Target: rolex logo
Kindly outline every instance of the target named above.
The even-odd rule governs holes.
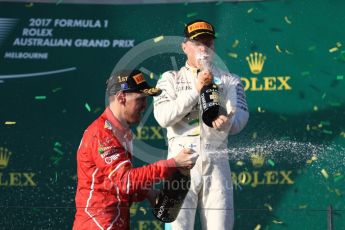
[[[246,59],[249,65],[250,69],[250,71],[254,74],[260,74],[262,71],[264,63],[266,59],[266,56],[262,56],[264,55],[262,53],[254,52],[255,53],[251,53],[248,57],[247,55]]]
[[[262,167],[264,163],[265,159],[264,152],[259,150],[254,150],[251,154],[251,159],[252,165],[256,168]]]
[[[13,152],[11,152],[6,148],[0,147],[0,169],[3,169],[7,167],[10,157],[12,153]]]

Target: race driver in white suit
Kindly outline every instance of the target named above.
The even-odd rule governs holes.
[[[228,134],[238,134],[245,126],[248,120],[249,116],[244,90],[239,77],[235,75],[221,70],[210,64],[206,70],[204,61],[200,56],[206,57],[209,63],[213,55],[215,34],[214,27],[209,23],[203,20],[196,20],[187,24],[184,31],[185,37],[182,48],[187,57],[186,64],[178,71],[168,71],[163,74],[156,86],[162,90],[162,94],[154,98],[154,115],[158,123],[163,127],[167,128],[168,148],[168,158],[172,157],[185,147],[194,149],[199,156],[195,166],[191,171],[191,186],[178,216],[174,222],[166,225],[166,229],[181,230],[193,230],[197,206],[200,208],[200,216],[203,229],[229,230],[233,228],[234,222],[233,188],[227,150]],[[212,81],[218,85],[221,98],[221,105],[226,108],[227,114],[218,116],[212,123],[213,128],[202,123],[199,99],[200,89]]]

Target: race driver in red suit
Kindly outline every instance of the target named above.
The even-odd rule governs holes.
[[[188,170],[192,168],[195,162],[190,158],[191,150],[187,149],[182,150],[177,156],[168,160],[163,160],[138,168],[132,168],[132,133],[129,126],[139,122],[147,104],[145,96],[153,96],[160,93],[159,89],[150,87],[145,80],[143,74],[136,70],[129,73],[125,71],[111,76],[107,82],[107,93],[109,97],[109,105],[105,110],[85,131],[77,153],[77,169],[78,183],[76,195],[76,212],[73,229],[78,230],[89,229],[129,229],[130,223],[129,209],[132,202],[137,202],[146,198],[155,197],[150,189],[151,185],[156,181],[169,178],[176,170]]]

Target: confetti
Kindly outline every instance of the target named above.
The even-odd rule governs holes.
[[[273,209],[272,206],[266,203],[265,202],[264,206],[267,207],[270,212],[272,212]]]
[[[259,224],[258,223],[254,229],[255,230],[261,230],[261,225]]]
[[[270,159],[268,159],[268,164],[272,166],[273,168],[275,165],[275,163]]]
[[[145,208],[144,207],[140,207],[139,210],[142,211],[145,216],[147,212]]]
[[[151,72],[150,75],[150,79],[154,79],[154,73]]]
[[[101,109],[102,108],[98,107],[92,112],[95,113],[99,113],[97,112],[101,111]]]
[[[330,135],[332,135],[334,133],[330,130],[322,130],[323,133]]]
[[[236,48],[238,46],[239,42],[240,41],[236,39],[233,43],[232,46],[232,48]]]
[[[46,96],[35,96],[35,99],[38,100],[45,100],[46,98]]]
[[[307,49],[310,51],[312,51],[316,50],[316,46],[311,46]]]
[[[337,102],[329,102],[329,106],[330,105],[333,107],[340,107],[341,105],[341,103]]]
[[[52,92],[55,93],[61,90],[63,88],[59,87],[54,89],[53,88]]]
[[[308,131],[310,131],[310,126],[311,125],[307,124],[306,129]]]
[[[328,50],[330,51],[328,52],[332,53],[338,51],[338,47],[334,47]]]
[[[334,182],[338,182],[344,178],[344,176],[343,175],[339,175],[335,177],[334,178]]]
[[[5,125],[15,125],[17,123],[14,121],[7,121],[6,120]]]
[[[247,11],[248,14],[252,12],[254,9],[255,8],[251,8],[248,10]]]
[[[341,136],[344,138],[345,138],[345,132],[341,132],[340,135]]]
[[[340,190],[339,189],[335,189],[335,192],[337,196],[342,196],[342,194]]]
[[[283,221],[277,220],[273,220],[271,221],[275,224],[283,224]]]
[[[154,39],[154,43],[157,43],[163,40],[164,38],[164,36],[162,35],[160,36],[159,36],[155,38]]]
[[[318,111],[318,107],[316,106],[314,106],[313,109],[313,111]]]
[[[324,168],[323,170],[322,168],[321,173],[327,180],[329,176],[326,170]]]
[[[279,45],[276,45],[275,47],[278,52],[281,53],[282,53],[281,49],[280,49]]]
[[[284,18],[286,23],[288,24],[292,24],[292,23],[288,18],[286,15]]]
[[[285,52],[286,53],[289,55],[293,55],[293,52],[290,51],[286,49]]]
[[[88,103],[85,103],[85,107],[90,113],[91,109],[89,105],[88,104]]]
[[[237,58],[238,56],[238,54],[236,53],[228,53],[228,55],[232,58]]]
[[[306,204],[301,204],[303,205],[299,205],[299,209],[305,209],[309,206]]]
[[[304,71],[300,74],[303,76],[310,75],[310,72],[308,71]]]
[[[244,162],[242,161],[237,161],[236,164],[238,166],[243,166],[244,164]]]
[[[188,18],[193,17],[199,14],[197,12],[193,12],[188,14],[187,15]]]
[[[54,145],[54,147],[62,147],[61,143],[57,142],[55,142]]]
[[[257,109],[259,113],[264,113],[266,111],[260,107],[257,108],[259,109]]]
[[[336,45],[339,49],[342,45],[341,42],[337,42]]]
[[[252,137],[252,139],[256,139],[257,137],[257,132],[253,132]]]
[[[53,148],[54,151],[61,155],[64,155],[64,153],[60,150],[56,148]]]
[[[31,3],[25,5],[25,7],[29,8],[32,7],[33,7],[34,3],[31,2]]]
[[[57,173],[57,172],[55,172],[55,182],[57,182],[57,176],[58,178]]]
[[[337,80],[343,80],[344,79],[344,75],[337,75]]]

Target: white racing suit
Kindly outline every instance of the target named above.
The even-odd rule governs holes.
[[[162,89],[162,94],[154,98],[154,115],[158,123],[163,127],[167,127],[167,135],[169,144],[168,153],[168,158],[174,157],[183,148],[193,148],[199,155],[196,164],[191,171],[191,187],[185,199],[177,219],[166,227],[175,230],[190,230],[194,229],[194,222],[196,209],[199,205],[201,221],[204,229],[232,229],[234,221],[233,192],[233,188],[229,163],[227,153],[227,142],[228,134],[235,134],[241,131],[247,123],[249,116],[244,91],[238,76],[222,71],[215,67],[212,67],[212,73],[214,78],[214,82],[218,85],[221,96],[221,103],[228,113],[234,113],[230,122],[230,127],[225,131],[219,131],[206,125],[202,122],[199,101],[199,94],[196,89],[195,84],[197,77],[197,69],[190,66],[187,64],[178,71],[169,71],[164,73],[157,83],[157,87]]]

